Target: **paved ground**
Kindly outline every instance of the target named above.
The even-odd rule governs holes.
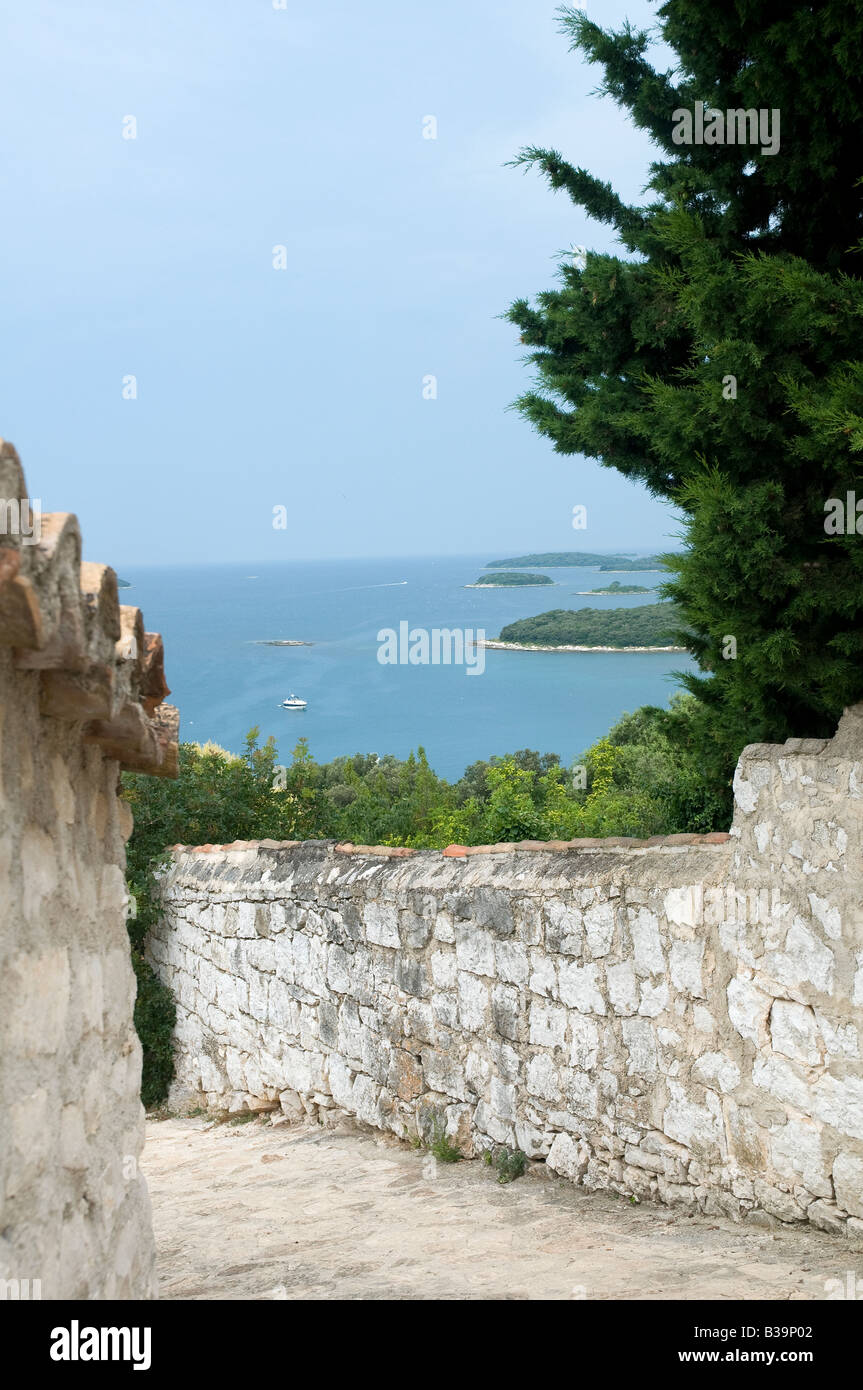
[[[144,1164],[153,1203],[163,1299],[456,1299],[824,1299],[827,1279],[843,1279],[849,1269],[863,1280],[863,1253],[851,1251],[846,1241],[816,1232],[743,1226],[724,1219],[686,1216],[652,1204],[633,1206],[626,1199],[584,1192],[535,1166],[526,1176],[502,1187],[491,1169],[477,1161],[445,1166],[387,1136],[359,1132],[349,1121],[335,1131],[254,1122],[235,1126],[190,1119],[149,1120]]]

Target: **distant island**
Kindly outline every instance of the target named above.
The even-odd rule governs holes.
[[[682,620],[671,603],[658,603],[634,608],[558,610],[519,620],[504,627],[498,638],[482,644],[490,648],[586,651],[686,651],[675,643],[675,629],[682,625]]]
[[[311,642],[292,639],[255,639],[252,644],[259,645],[268,645],[280,647],[293,647],[308,646],[315,645]]]
[[[545,575],[520,572],[499,571],[492,575],[481,575],[474,584],[465,586],[466,588],[489,587],[510,587],[548,585],[555,583],[552,579]]]
[[[624,585],[617,581],[612,581],[608,586],[587,591],[578,591],[578,596],[604,595],[602,594],[615,595],[644,594],[654,590],[636,585]]]
[[[624,560],[604,563],[599,566],[601,572],[625,572],[644,571],[657,572],[666,570],[659,556],[633,560]]]
[[[117,582],[118,588],[127,588],[132,587],[131,583],[122,579],[118,577]]]
[[[546,568],[553,567],[594,567],[603,570],[618,570],[622,572],[632,570],[657,570],[665,568],[659,556],[635,557],[628,555],[606,554],[595,554],[587,552],[545,552],[526,555],[487,563],[486,569],[524,568],[534,566]]]

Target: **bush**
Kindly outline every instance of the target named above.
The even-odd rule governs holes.
[[[132,962],[137,981],[137,994],[134,1012],[134,1022],[143,1050],[141,1097],[144,1106],[149,1109],[163,1102],[167,1096],[174,1070],[172,1037],[176,1019],[176,1009],[170,990],[160,982],[147,962],[132,948]]]

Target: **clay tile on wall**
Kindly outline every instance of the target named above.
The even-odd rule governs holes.
[[[178,775],[179,712],[161,703],[169,692],[165,679],[163,645],[158,634],[146,634],[140,609],[119,604],[117,576],[111,566],[81,560],[81,538],[77,518],[71,513],[42,513],[30,495],[15,447],[0,439],[0,645],[14,650],[11,679],[27,679],[26,672],[38,672],[39,711],[45,717],[80,724],[82,742],[98,747],[122,767],[161,776]]]

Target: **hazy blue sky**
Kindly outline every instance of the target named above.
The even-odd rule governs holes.
[[[568,51],[552,0],[367,0],[290,0],[278,11],[271,0],[29,0],[6,20],[2,153],[5,168],[1,434],[18,444],[33,493],[47,510],[76,510],[82,522],[87,556],[122,567],[130,563],[519,551],[537,548],[654,548],[676,529],[669,510],[600,464],[556,455],[508,405],[531,379],[514,329],[498,317],[513,299],[552,286],[558,252],[575,244],[610,248],[610,237],[538,176],[503,167],[525,143],[551,145],[638,199],[652,148],[611,103],[591,96],[601,75]],[[654,22],[655,8],[644,0],[588,2],[603,24]],[[572,531],[575,504],[588,506],[588,531]],[[438,399],[422,399],[425,374],[438,377]],[[136,375],[138,399],[122,399],[123,377]],[[288,269],[274,270],[272,247],[286,246]],[[288,529],[272,529],[275,505],[287,507]],[[438,119],[438,139],[421,138],[427,115]],[[126,115],[137,119],[137,139],[122,138]]]

